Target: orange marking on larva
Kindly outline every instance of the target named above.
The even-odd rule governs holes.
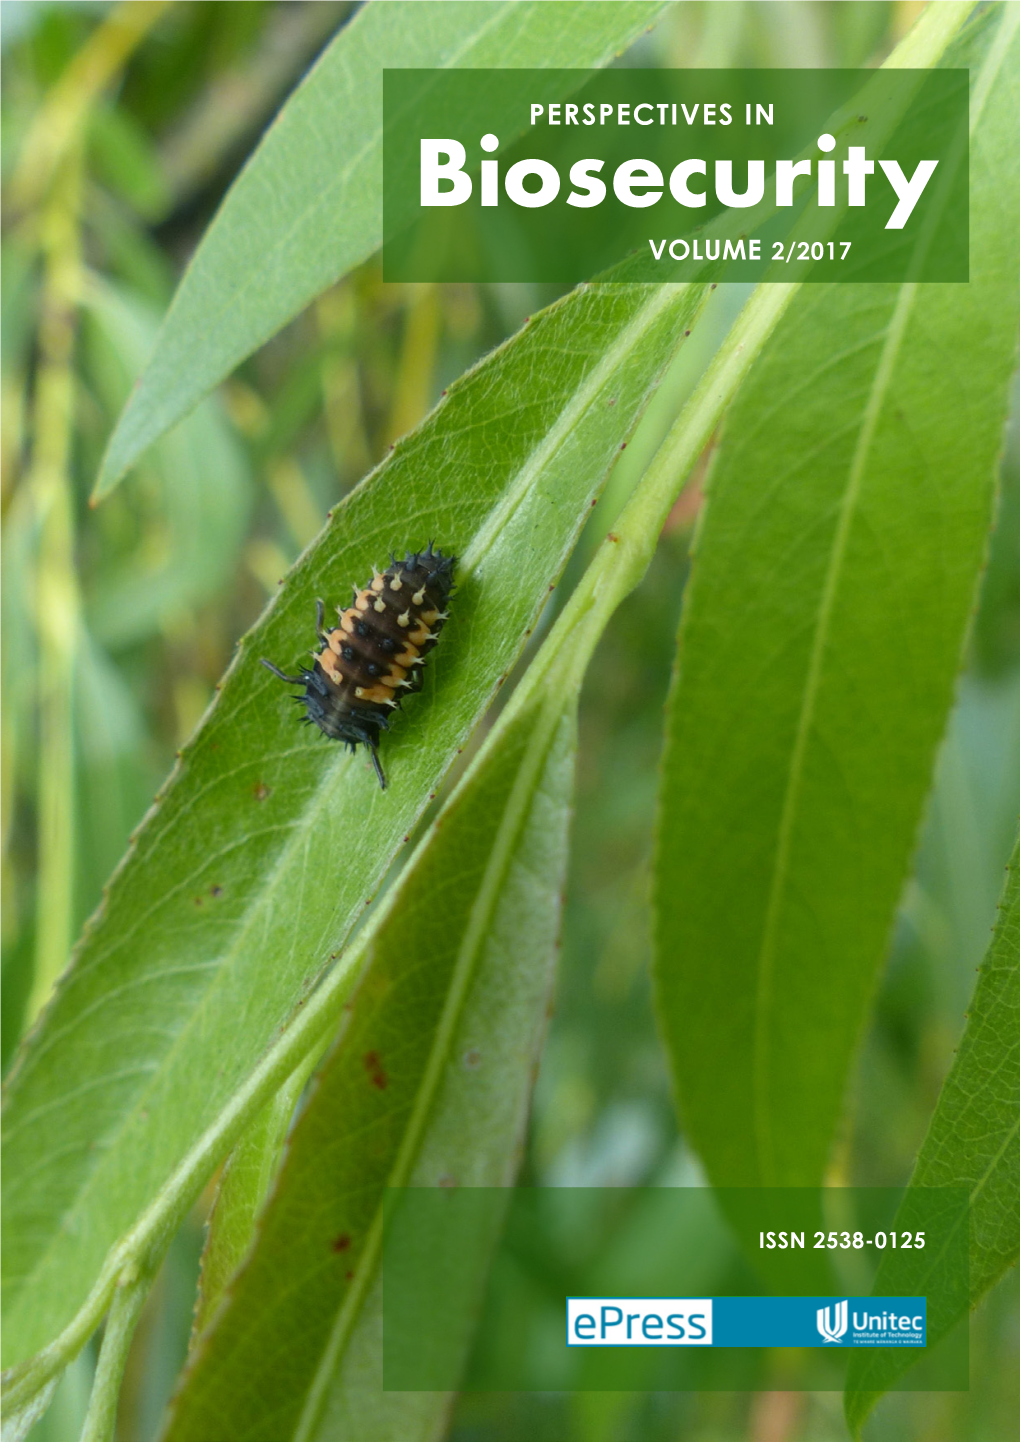
[[[343,676],[337,667],[333,651],[327,647],[319,656],[319,663],[322,669],[333,683],[339,685],[343,683]]]
[[[393,664],[399,666],[406,668],[412,666],[418,660],[418,649],[415,645],[408,644],[400,655],[394,658]]]
[[[378,573],[374,573],[370,588],[373,592],[380,593],[384,588],[385,582],[383,574]]]
[[[345,634],[350,635],[354,634],[355,622],[350,610],[342,614],[340,622],[340,628]]]
[[[415,630],[409,633],[409,640],[419,647],[431,636],[428,626],[420,621]]]
[[[330,651],[339,656],[341,653],[341,647],[343,643],[343,632],[338,628],[328,634],[327,640]]]
[[[440,614],[438,610],[433,609],[431,610],[422,612],[420,619],[427,624],[430,625],[437,619]]]
[[[368,590],[363,590],[358,593],[353,606],[358,610],[364,612],[369,609],[370,601],[370,594]]]

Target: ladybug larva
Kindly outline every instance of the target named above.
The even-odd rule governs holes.
[[[316,629],[321,646],[313,666],[290,677],[264,657],[261,662],[285,683],[305,686],[304,696],[294,698],[306,705],[306,721],[319,727],[326,736],[346,743],[353,752],[359,743],[368,747],[381,788],[386,789],[386,780],[377,752],[380,733],[389,729],[391,715],[406,694],[421,690],[425,657],[434,646],[447,615],[444,608],[452,589],[456,556],[444,556],[430,541],[426,550],[407,554],[402,562],[391,556],[391,565],[362,589],[355,588],[353,604],[346,609],[338,608],[339,625],[327,634],[323,629],[324,603],[317,602]]]

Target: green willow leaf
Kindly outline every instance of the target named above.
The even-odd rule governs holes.
[[[529,0],[421,4],[379,0],[364,7],[336,37],[286,105],[227,196],[184,277],[148,365],[111,438],[96,487],[96,497],[106,494],[143,451],[227,374],[322,291],[378,248],[382,237],[382,68],[593,67],[605,64],[656,18],[665,0],[634,0],[595,5]]]
[[[102,1297],[91,1293],[120,1240],[148,1208],[163,1216],[167,1181],[242,1089],[262,1056],[336,956],[451,762],[517,657],[615,458],[702,298],[702,290],[638,287],[584,288],[542,314],[453,388],[442,405],[345,501],[290,575],[277,601],[243,640],[214,705],[140,832],[11,1078],[4,1156],[4,1344],[11,1363],[30,1357],[77,1318],[75,1329],[102,1316]],[[257,663],[262,655],[289,667],[314,638],[315,599],[342,603],[391,549],[423,545],[430,538],[461,557],[458,592],[421,697],[413,699],[382,747],[391,787],[382,793],[366,763],[300,726],[286,690]]]
[[[994,478],[1017,340],[1020,192],[1011,180],[1016,97],[1015,11],[1008,7],[980,18],[968,43],[988,57],[974,70],[970,285],[804,287],[728,417],[696,545],[669,714],[658,832],[655,969],[659,1009],[682,1114],[714,1182],[735,1185],[813,1185],[823,1177],[854,1049],[886,944],[952,695],[991,520]]]
[[[422,1439],[432,1436],[449,1403],[443,1393],[385,1393],[381,1374],[382,1287],[380,1245],[385,1187],[508,1186],[516,1173],[531,1083],[551,996],[573,770],[576,689],[555,686],[494,733],[389,899],[386,917],[373,933],[339,1040],[294,1131],[280,1179],[260,1224],[257,1248],[228,1293],[227,1303],[204,1338],[175,1404],[167,1442],[209,1438],[268,1442],[338,1436]],[[471,1319],[460,1317],[465,1345]]]
[[[1020,935],[1020,837],[1010,862],[994,935],[981,968],[962,1041],[942,1091],[900,1212],[910,1210],[913,1192],[932,1187],[966,1187],[969,1192],[969,1304],[973,1308],[1020,1255]],[[882,1393],[912,1364],[909,1351],[853,1355],[847,1381],[846,1416],[855,1436]],[[916,1254],[896,1252],[882,1259],[874,1286],[875,1294],[930,1295],[940,1258],[927,1250]],[[928,1346],[935,1344],[963,1316],[965,1312],[939,1316],[929,1323]]]

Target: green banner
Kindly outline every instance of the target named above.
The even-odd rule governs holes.
[[[387,1195],[384,1246],[384,1387],[394,1391],[841,1390],[854,1344],[888,1352],[916,1339],[900,1329],[905,1319],[927,1314],[915,1365],[893,1383],[898,1390],[966,1391],[969,1378],[967,1311],[968,1285],[968,1196],[965,1187],[903,1192],[895,1188],[721,1189],[683,1188],[394,1189]],[[625,1326],[609,1329],[610,1344],[586,1347],[577,1338],[601,1341],[600,1318],[625,1322],[632,1315],[643,1319],[628,1340]],[[731,1345],[735,1325],[751,1326],[764,1345]],[[570,1304],[580,1305],[588,1331],[569,1337]]]
[[[968,75],[966,71],[752,70],[619,70],[604,71],[534,70],[387,70],[384,74],[384,278],[388,281],[530,281],[575,284],[591,278],[656,283],[663,281],[960,282],[968,281]]]

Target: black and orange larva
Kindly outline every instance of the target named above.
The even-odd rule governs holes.
[[[353,604],[345,610],[338,607],[339,625],[327,634],[323,629],[324,603],[317,602],[316,628],[321,647],[311,668],[289,677],[265,657],[261,663],[286,683],[305,686],[304,696],[293,698],[306,705],[306,722],[316,725],[326,736],[346,743],[353,752],[359,743],[368,747],[381,788],[387,785],[377,752],[380,733],[388,729],[392,713],[406,694],[421,690],[424,660],[434,646],[448,613],[444,609],[452,589],[456,556],[444,556],[431,542],[423,552],[408,552],[403,562],[392,557],[388,570],[375,573],[369,585],[355,590]]]

